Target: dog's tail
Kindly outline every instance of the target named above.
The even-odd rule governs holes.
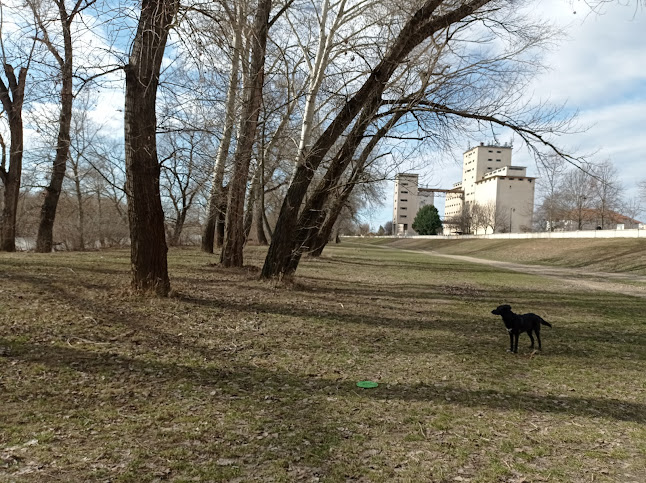
[[[544,325],[548,326],[548,327],[552,328],[552,325],[543,319],[539,317],[540,321],[541,324]]]

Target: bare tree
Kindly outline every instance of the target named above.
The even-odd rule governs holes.
[[[22,174],[23,160],[24,135],[23,130],[23,110],[27,80],[27,76],[34,53],[35,43],[34,39],[25,43],[25,48],[21,45],[24,32],[12,37],[6,35],[4,14],[5,8],[0,2],[0,51],[3,75],[7,83],[0,75],[0,99],[2,110],[0,117],[6,117],[10,134],[9,147],[0,134],[0,180],[3,186],[2,195],[2,214],[0,220],[0,251],[15,251],[16,247],[15,242],[18,207]]]
[[[196,197],[200,196],[206,181],[204,174],[208,171],[207,162],[210,152],[207,145],[206,133],[194,130],[185,130],[166,133],[160,138],[161,150],[166,152],[163,158],[161,176],[161,188],[164,199],[168,200],[166,213],[169,220],[168,241],[171,246],[179,245],[187,216],[193,207]]]
[[[74,248],[80,250],[84,250],[86,246],[86,219],[85,206],[88,195],[85,182],[91,171],[91,167],[85,162],[93,147],[95,139],[101,127],[93,125],[88,118],[90,105],[90,99],[86,96],[81,101],[80,109],[73,110],[70,137],[70,144],[69,169],[65,175],[73,184],[72,190],[76,202],[77,214],[77,238]]]
[[[7,63],[3,47],[3,66],[8,85],[0,77],[0,100],[7,117],[10,133],[9,157],[7,165],[7,145],[0,134],[1,157],[0,162],[0,179],[3,185],[3,201],[0,240],[0,251],[15,251],[16,221],[21,180],[23,149],[23,128],[22,111],[28,66],[21,67],[17,77],[14,72],[14,67]]]
[[[566,173],[564,180],[563,197],[566,207],[566,211],[564,217],[576,223],[576,230],[582,230],[584,225],[593,218],[590,211],[593,206],[594,200],[594,179],[588,172],[592,170],[591,165],[586,164],[584,169],[573,169]]]
[[[643,180],[638,182],[638,195],[643,202],[646,202],[646,180]]]
[[[131,244],[132,285],[135,289],[154,292],[163,296],[169,295],[170,287],[167,265],[167,247],[165,239],[164,217],[159,189],[160,183],[160,165],[158,161],[156,140],[157,122],[155,109],[160,70],[168,36],[179,8],[179,0],[143,0],[137,30],[132,44],[128,63],[125,67],[126,80],[125,101],[125,136],[126,186]]]
[[[463,204],[462,209],[460,213],[444,221],[444,226],[449,228],[450,231],[456,232],[459,234],[471,234],[473,227],[473,222],[472,205],[468,204]]]
[[[593,188],[594,206],[600,226],[604,229],[608,226],[611,213],[619,208],[621,203],[620,188],[617,170],[611,160],[605,160],[594,167],[594,177],[592,180]]]
[[[220,262],[226,267],[239,267],[243,266],[244,230],[244,203],[252,152],[256,137],[257,123],[260,111],[264,73],[266,45],[269,27],[269,17],[271,9],[272,0],[259,0],[253,28],[249,82],[245,89],[245,93],[242,111],[242,125],[237,142],[232,175],[229,187],[225,232],[225,238],[220,257]]]
[[[622,214],[634,220],[636,220],[641,216],[644,206],[643,202],[638,198],[633,197],[625,200],[621,203],[621,210]]]
[[[60,105],[56,151],[53,161],[50,183],[46,188],[42,206],[36,246],[36,252],[51,252],[53,245],[53,230],[57,206],[66,170],[66,165],[70,148],[70,130],[72,114],[74,77],[72,25],[78,15],[93,4],[96,0],[78,0],[72,4],[72,8],[68,12],[68,4],[63,0],[53,0],[53,5],[55,12],[51,12],[50,5],[33,0],[27,0],[27,4],[31,9],[40,31],[37,40],[43,44],[55,60],[60,81]],[[62,47],[58,46],[51,32],[55,22],[62,38]]]
[[[306,158],[311,147],[312,136],[325,119],[323,104],[329,104],[335,96],[330,94],[328,84],[325,101],[319,102],[318,95],[325,81],[329,76],[328,69],[334,61],[351,54],[355,50],[360,51],[366,41],[364,32],[370,32],[372,15],[366,15],[367,12],[374,9],[375,3],[370,0],[362,0],[355,2],[344,0],[320,0],[318,6],[312,1],[312,10],[317,11],[318,24],[311,29],[317,31],[318,36],[308,32],[308,36],[298,35],[302,25],[312,17],[308,10],[302,13],[306,16],[297,20],[293,18],[301,12],[297,11],[287,13],[286,17],[299,42],[307,68],[307,86],[305,95],[295,168],[301,165]],[[342,84],[338,86],[341,92],[346,86]],[[320,118],[315,121],[315,113]],[[301,40],[306,37],[310,42]],[[311,45],[315,41],[316,46]]]
[[[541,162],[537,164],[539,172],[538,186],[540,187],[541,195],[540,210],[546,222],[546,228],[550,231],[554,231],[559,216],[562,212],[562,202],[560,194],[560,189],[564,174],[566,170],[566,163],[562,157],[554,155],[550,155],[541,159]]]
[[[347,133],[351,123],[356,122],[347,137],[362,135],[361,130],[354,131],[356,126],[373,118],[385,102],[383,96],[396,75],[399,80],[404,74],[400,68],[402,63],[416,47],[428,39],[430,45],[445,33],[451,43],[453,38],[448,30],[454,24],[459,32],[472,21],[476,21],[472,14],[482,8],[482,15],[492,14],[494,10],[484,11],[488,1],[474,1],[455,4],[438,0],[429,0],[411,15],[384,54],[358,89],[346,102],[324,131],[312,145],[302,164],[297,167],[283,204],[261,276],[265,278],[280,277],[293,273],[293,266],[290,260],[298,244],[295,240],[302,203],[321,163],[330,157],[330,152],[338,143],[339,138]],[[537,142],[557,149],[545,139],[544,135],[554,130],[547,116],[541,117],[534,113],[525,112],[529,120],[520,124],[496,115],[495,99],[485,108],[478,103],[479,111],[463,103],[457,108],[444,101],[457,97],[461,84],[448,84],[448,91],[425,103],[425,107],[437,118],[444,119],[448,118],[471,119],[512,128],[531,144]],[[434,71],[417,73],[417,79],[428,79],[442,73],[441,68],[439,74]],[[511,29],[504,28],[505,32],[528,32],[517,24]],[[540,37],[545,38],[537,26],[528,30]],[[410,104],[409,96],[402,96],[396,103]],[[509,88],[514,83],[508,83],[506,100],[514,97]],[[496,3],[496,12],[502,6]],[[473,83],[481,87],[486,84]]]
[[[239,74],[243,45],[243,32],[245,25],[245,19],[242,1],[235,6],[235,12],[230,15],[230,22],[234,39],[231,51],[231,67],[227,93],[222,135],[217,152],[212,176],[210,193],[208,198],[206,219],[203,228],[201,247],[203,252],[213,253],[217,221],[224,218],[225,213],[221,211],[221,207],[226,205],[226,196],[223,185],[226,165],[235,124],[235,112],[237,103],[239,79]],[[223,241],[218,238],[218,246]]]

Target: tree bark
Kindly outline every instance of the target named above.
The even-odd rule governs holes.
[[[0,236],[0,250],[12,252],[16,249],[15,243],[17,210],[21,179],[23,152],[23,128],[22,111],[27,72],[27,68],[21,67],[17,79],[13,67],[6,62],[3,67],[8,83],[8,87],[0,78],[0,100],[7,115],[10,133],[9,166],[5,166],[6,158],[6,147],[3,141],[2,150],[2,157],[0,169],[0,177],[4,186],[4,198]]]
[[[384,57],[374,69],[357,93],[346,103],[333,121],[317,140],[300,165],[296,169],[283,203],[281,209],[270,247],[261,274],[261,278],[283,278],[291,262],[291,253],[294,243],[299,211],[304,197],[318,167],[336,141],[364,107],[373,100],[381,97],[391,76],[415,47],[438,31],[466,17],[491,0],[474,0],[434,16],[437,9],[443,4],[443,0],[427,0],[422,6],[408,21]]]
[[[242,44],[242,32],[243,20],[242,9],[239,5],[236,12],[234,39],[232,56],[231,71],[227,96],[223,135],[218,147],[207,208],[206,220],[203,229],[201,248],[205,253],[213,253],[215,241],[219,247],[223,241],[221,237],[216,237],[216,229],[219,219],[225,217],[225,212],[219,210],[228,196],[223,189],[223,184],[225,168],[233,132],[236,102],[238,89],[240,63]]]
[[[250,234],[254,219],[255,209],[257,203],[260,186],[260,177],[261,165],[259,164],[256,168],[251,183],[251,187],[248,192],[246,206],[246,210],[244,216],[244,222],[243,224],[245,244]]]
[[[85,216],[83,204],[83,195],[81,185],[81,181],[78,168],[78,164],[73,164],[73,171],[76,195],[77,202],[78,206],[78,231],[77,250],[84,251],[85,249],[85,239],[84,235],[85,229]]]
[[[255,222],[256,232],[256,236],[258,244],[264,246],[269,245],[263,227],[263,222],[265,218],[265,212],[264,193],[265,189],[264,180],[264,162],[261,162],[261,168],[259,184],[259,190],[256,202],[254,206],[254,212],[253,217]]]
[[[321,226],[317,225],[308,231],[305,235],[303,245],[307,247],[311,256],[316,257],[320,256],[324,248],[330,239],[336,221],[363,172],[369,156],[377,145],[389,131],[404,116],[405,112],[401,110],[393,115],[372,137],[362,151],[355,163],[352,171],[343,189],[337,185],[337,190],[332,190],[331,187],[326,190],[328,194],[326,201],[328,200],[333,192],[340,192],[330,205],[327,211],[327,217],[323,216],[321,220]],[[298,263],[292,260],[291,267],[296,270]],[[337,229],[336,238],[336,243],[340,243],[339,235]],[[319,186],[319,188],[325,188],[325,186]]]
[[[126,187],[131,244],[132,287],[136,290],[141,290],[167,297],[170,287],[167,266],[167,247],[165,238],[164,219],[160,194],[160,167],[157,155],[156,132],[156,97],[161,64],[169,32],[179,7],[178,0],[143,0],[138,27],[132,46],[129,61],[125,68],[126,79],[125,102],[125,135]]]
[[[245,194],[253,146],[255,141],[263,87],[265,55],[269,24],[269,16],[272,4],[271,0],[260,0],[254,21],[249,82],[243,105],[242,114],[243,121],[234,159],[234,168],[229,187],[229,191],[225,229],[225,239],[221,253],[220,261],[224,267],[241,267],[243,263],[244,231],[243,223]]]

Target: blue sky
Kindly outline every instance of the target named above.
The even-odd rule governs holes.
[[[566,29],[567,38],[545,55],[544,61],[549,70],[538,76],[526,96],[535,99],[549,100],[557,104],[565,103],[569,111],[578,111],[578,125],[586,130],[561,138],[560,142],[576,154],[592,154],[591,161],[612,160],[619,172],[619,176],[627,197],[636,196],[636,181],[646,179],[646,163],[644,157],[646,150],[646,9],[634,5],[622,6],[617,2],[608,3],[599,13],[590,13],[583,1],[573,2],[567,0],[547,0],[534,3],[534,14],[549,20]],[[460,146],[449,159],[443,159],[441,163],[431,162],[427,169],[414,171],[420,174],[421,182],[436,187],[448,188],[461,178],[461,156],[469,141],[465,139],[464,146]],[[376,228],[392,218],[392,182],[384,182],[384,204],[366,213],[364,219]],[[528,166],[528,175],[537,175],[534,160],[516,137],[514,141],[513,164]],[[510,135],[503,133],[499,138],[502,142],[510,140]],[[443,214],[443,199],[436,199],[438,207]],[[482,141],[490,141],[491,135],[483,134]]]

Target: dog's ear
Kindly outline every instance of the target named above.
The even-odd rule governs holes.
[[[507,304],[506,304],[498,307],[498,310],[505,311],[509,311],[511,310],[511,306]]]

